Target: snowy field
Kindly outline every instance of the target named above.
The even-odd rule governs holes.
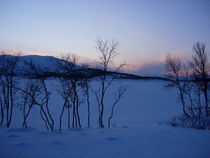
[[[121,83],[128,85],[128,89],[122,99],[117,106],[114,117],[112,121],[112,128],[101,129],[97,127],[97,107],[95,98],[91,95],[91,128],[87,128],[86,118],[87,116],[85,103],[80,106],[81,114],[82,129],[68,129],[65,120],[62,132],[47,132],[41,119],[37,108],[34,108],[28,121],[29,129],[20,128],[22,119],[20,110],[15,112],[14,120],[10,129],[0,128],[0,158],[210,158],[210,130],[201,130],[178,128],[172,127],[166,124],[167,120],[176,115],[181,114],[181,107],[177,101],[177,96],[176,91],[166,91],[164,88],[164,82],[160,81],[144,81],[126,80]],[[56,92],[56,84],[53,80],[49,80],[48,85],[52,92],[49,106],[54,118],[56,121],[56,127],[58,130],[58,117],[61,110],[62,101]],[[109,105],[112,96],[110,91],[107,99],[107,105]],[[106,112],[105,123],[107,126],[107,116],[110,112],[108,106]],[[92,87],[97,86],[93,82]]]

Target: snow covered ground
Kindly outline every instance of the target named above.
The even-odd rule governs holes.
[[[81,116],[83,129],[73,129],[69,130],[65,128],[62,132],[47,132],[44,128],[44,126],[37,113],[38,109],[34,108],[32,113],[27,124],[31,127],[27,129],[20,128],[21,122],[20,112],[16,112],[12,126],[13,128],[8,129],[4,128],[0,128],[0,158],[75,158],[125,158],[137,157],[142,158],[210,158],[210,130],[200,130],[179,128],[169,127],[166,123],[171,117],[181,113],[181,108],[177,102],[176,91],[166,91],[163,86],[164,81],[144,81],[126,80],[122,82],[128,86],[128,89],[120,102],[117,106],[115,114],[112,123],[112,128],[108,129],[101,129],[97,128],[97,115],[96,102],[93,96],[91,98],[92,113],[91,118],[91,128],[86,128],[86,114],[85,105],[81,105]],[[54,80],[50,80],[48,85],[52,90],[52,96],[50,102],[50,107],[55,119],[61,111],[61,100],[55,91],[56,88]],[[108,106],[112,96],[110,91],[107,101]],[[110,113],[107,107],[106,116]],[[65,120],[63,125],[66,125]],[[92,85],[96,86],[94,82]],[[106,117],[105,124],[107,122]]]

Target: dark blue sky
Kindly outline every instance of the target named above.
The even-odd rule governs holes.
[[[192,46],[195,42],[200,41],[207,44],[207,50],[210,45],[210,0],[65,0],[0,0],[0,8],[1,12],[0,17],[1,24],[0,35],[0,49],[10,51],[19,51],[37,54],[42,54],[58,56],[62,53],[73,52],[84,58],[94,60],[99,57],[94,47],[97,37],[109,40],[115,39],[120,42],[118,50],[120,54],[118,61],[125,59],[133,69],[147,65],[151,63],[154,65],[162,62],[168,53],[185,57],[191,56],[192,50]]]

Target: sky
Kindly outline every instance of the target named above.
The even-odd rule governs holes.
[[[120,55],[116,57],[116,64],[124,60],[128,63],[130,71],[141,73],[160,73],[164,71],[162,66],[166,55],[169,54],[183,58],[190,58],[192,55],[192,47],[195,42],[199,41],[207,44],[207,50],[210,50],[210,0],[0,0],[0,50],[10,52],[20,51],[26,54],[49,55],[58,57],[64,53],[74,53],[81,57],[82,60],[93,61],[97,60],[99,55],[95,48],[97,38],[110,41],[115,40],[119,42],[117,51]]]

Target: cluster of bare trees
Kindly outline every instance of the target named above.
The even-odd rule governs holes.
[[[106,100],[107,91],[110,87],[115,79],[116,75],[110,75],[108,69],[113,63],[113,59],[117,54],[116,50],[118,45],[116,41],[109,42],[98,39],[96,43],[96,48],[100,55],[99,67],[101,71],[102,70],[97,79],[99,87],[91,87],[90,85],[91,79],[89,78],[89,74],[85,74],[89,71],[86,71],[88,68],[87,64],[83,64],[82,67],[83,75],[81,76],[74,72],[77,64],[78,58],[75,54],[67,54],[62,57],[63,62],[59,64],[59,69],[63,70],[68,77],[59,77],[58,80],[61,86],[59,93],[62,97],[64,101],[62,111],[60,115],[60,123],[59,128],[61,131],[62,125],[62,118],[65,110],[69,111],[68,112],[68,128],[75,127],[81,127],[79,108],[81,104],[85,102],[87,105],[87,127],[90,127],[90,119],[91,115],[90,110],[90,93],[94,94],[97,101],[98,113],[98,124],[100,128],[105,128],[104,121],[104,109],[106,106],[105,100]],[[126,86],[120,85],[116,90],[113,95],[114,97],[114,101],[111,107],[110,114],[107,120],[107,127],[110,128],[111,126],[111,120],[114,114],[115,107],[122,97],[126,90]],[[125,63],[119,65],[115,70],[117,72],[125,66]],[[82,93],[84,95],[78,95]]]
[[[112,43],[107,42],[109,41],[103,41],[100,39],[99,39],[96,44],[96,48],[100,55],[100,60],[99,65],[103,72],[99,78],[98,79],[98,80],[100,84],[98,88],[93,90],[94,93],[96,97],[98,105],[99,117],[98,116],[99,127],[104,128],[104,112],[105,102],[104,102],[107,91],[110,87],[114,79],[114,76],[112,76],[108,75],[108,69],[111,63],[112,65],[113,61],[113,59],[117,54],[116,49],[118,45],[118,42],[114,41],[112,41]],[[114,93],[115,99],[115,100],[112,106],[111,114],[108,120],[108,127],[110,127],[110,122],[112,118],[114,109],[116,104],[117,104],[127,88],[120,86],[118,90]],[[125,66],[125,63],[121,64],[120,64],[118,68],[116,68],[116,72],[117,71],[121,69]]]
[[[62,119],[65,109],[67,109],[68,113],[68,128],[72,128],[77,127],[81,128],[81,124],[80,117],[79,108],[80,104],[84,101],[80,98],[79,92],[80,94],[80,90],[84,90],[82,88],[82,84],[86,83],[84,82],[83,81],[83,77],[76,73],[75,71],[76,71],[75,67],[77,63],[78,59],[78,58],[76,55],[72,54],[67,54],[64,56],[62,56],[63,63],[58,63],[59,67],[59,69],[64,70],[65,74],[68,74],[64,77],[58,77],[57,79],[59,83],[61,88],[59,91],[59,93],[62,97],[64,102],[63,104],[62,111],[60,115],[60,121],[59,130],[61,130],[62,126]],[[72,113],[72,125],[71,124],[70,118]],[[72,112],[71,111],[72,108]]]
[[[40,115],[41,118],[44,122],[47,129],[53,131],[54,129],[54,120],[51,114],[49,107],[50,91],[48,90],[46,82],[47,82],[47,77],[42,75],[44,74],[41,69],[32,62],[31,61],[29,62],[24,61],[27,66],[28,66],[28,70],[29,70],[27,75],[26,80],[24,84],[25,86],[20,87],[16,87],[21,93],[22,97],[22,101],[21,106],[23,110],[23,127],[27,128],[27,119],[32,109],[32,107],[37,106],[39,107]]]
[[[107,90],[112,84],[116,76],[108,74],[108,69],[114,58],[117,54],[116,51],[118,43],[105,41],[98,39],[96,45],[97,50],[100,55],[100,62],[101,70],[98,78],[96,77],[99,87],[91,87],[91,79],[88,73],[88,64],[83,64],[82,66],[78,66],[78,57],[74,54],[67,54],[62,56],[60,61],[56,63],[60,75],[55,77],[58,84],[57,91],[63,101],[60,106],[59,123],[58,128],[62,131],[63,123],[63,119],[67,118],[67,128],[81,128],[83,123],[81,122],[80,115],[80,107],[82,104],[88,106],[83,106],[83,108],[87,107],[87,123],[86,127],[91,127],[91,110],[90,93],[94,94],[96,98],[98,106],[98,125],[100,128],[104,128],[104,108],[108,107],[105,102]],[[28,120],[32,112],[32,109],[36,106],[39,110],[39,114],[37,114],[42,120],[47,130],[54,131],[55,127],[55,119],[50,110],[49,102],[51,98],[51,93],[47,85],[47,77],[41,68],[31,61],[24,61],[26,75],[21,77],[16,74],[19,70],[16,70],[20,54],[16,56],[10,56],[3,53],[0,57],[0,94],[1,126],[6,125],[6,127],[10,127],[12,120],[13,110],[15,106],[21,109],[23,119],[22,123],[22,127],[27,128],[28,126]],[[112,119],[114,114],[115,107],[122,97],[126,89],[125,86],[120,86],[113,94],[114,101],[110,109],[110,116],[107,116],[107,127],[110,128]],[[126,64],[122,64],[115,70],[117,71],[123,68]],[[68,117],[63,117],[66,113]]]
[[[3,123],[5,119],[6,125],[8,127],[10,127],[12,120],[15,99],[14,97],[17,92],[17,89],[14,88],[15,85],[17,85],[17,81],[14,75],[16,66],[19,58],[19,54],[15,57],[7,56],[3,54],[4,55],[0,56],[0,66],[1,64],[0,71],[0,79],[1,93],[0,97],[1,115],[1,126]]]
[[[49,104],[50,93],[46,85],[46,77],[42,77],[42,70],[40,69],[31,62],[25,62],[27,68],[28,66],[30,70],[27,75],[23,80],[21,76],[17,76],[18,71],[17,66],[20,56],[20,54],[13,56],[7,55],[3,53],[0,57],[0,93],[1,121],[1,127],[5,121],[6,127],[10,127],[12,121],[13,115],[14,107],[22,109],[23,115],[23,121],[22,126],[27,128],[27,121],[32,109],[32,107],[37,106],[40,108],[40,114],[41,118],[45,123],[47,129],[51,129],[53,132],[54,126],[54,121],[50,112],[48,102]],[[33,79],[32,74],[36,76]],[[19,82],[20,78],[22,81],[21,83]]]
[[[205,128],[209,126],[209,117],[210,113],[209,100],[209,89],[210,91],[209,82],[209,78],[208,76],[210,72],[210,67],[208,57],[206,50],[206,46],[204,44],[197,42],[193,47],[194,54],[191,61],[184,63],[178,58],[168,55],[166,59],[166,67],[169,77],[173,80],[166,86],[169,88],[176,88],[178,91],[179,100],[182,106],[183,116],[179,118],[180,122],[181,122],[181,126],[184,126],[196,128]]]

